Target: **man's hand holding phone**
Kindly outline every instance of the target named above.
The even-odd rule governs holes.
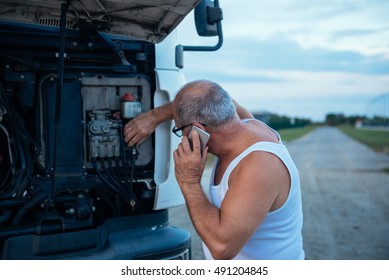
[[[199,138],[201,146],[201,152],[204,151],[205,147],[206,147],[210,137],[210,134],[201,129],[196,126],[192,126],[189,134],[188,138],[191,144],[191,148],[192,146],[192,135],[193,131],[196,131],[199,136]]]
[[[201,142],[201,134],[197,130],[192,128],[188,137],[183,136],[182,142],[178,146],[177,150],[173,153],[175,164],[175,172],[176,178],[180,186],[182,187],[186,185],[200,184],[201,178],[206,164],[208,147],[206,147],[209,138],[209,134],[204,131],[208,136],[205,137],[203,142]],[[202,149],[202,145],[205,147]]]

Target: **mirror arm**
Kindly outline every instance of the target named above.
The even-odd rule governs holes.
[[[208,21],[213,24],[217,23],[216,24],[216,28],[218,37],[218,41],[216,45],[212,46],[189,46],[177,45],[175,51],[175,63],[177,68],[182,69],[184,66],[184,51],[205,51],[209,52],[218,50],[222,46],[223,42],[223,36],[221,20],[223,19],[222,11],[219,5],[219,0],[214,0],[214,7],[209,12],[208,17]]]
[[[220,20],[215,24],[217,24],[218,36],[218,43],[214,46],[181,46],[183,47],[183,51],[215,51],[219,49],[222,46],[223,42],[223,37],[221,21]]]

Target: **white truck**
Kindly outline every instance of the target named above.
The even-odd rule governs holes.
[[[123,140],[123,127],[125,122],[141,113],[171,101],[179,88],[185,81],[182,71],[184,51],[216,51],[222,44],[221,22],[222,14],[217,1],[180,0],[0,0],[0,259],[191,259],[190,233],[169,224],[168,209],[183,204],[184,200],[175,179],[172,153],[180,140],[170,132],[174,122],[166,122],[157,127],[155,133],[138,147],[127,147]],[[183,46],[178,43],[175,28],[196,7],[196,28],[201,36],[220,36],[217,46]]]

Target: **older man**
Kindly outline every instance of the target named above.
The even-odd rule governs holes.
[[[278,133],[260,121],[254,119],[252,114],[234,102],[224,89],[217,84],[209,81],[201,80],[186,84],[177,94],[172,106],[166,106],[157,109],[158,115],[152,122],[153,129],[158,123],[171,117],[171,109],[176,126],[173,130],[175,133],[182,132],[183,138],[174,154],[176,178],[184,196],[192,222],[203,242],[205,256],[210,259],[304,259],[303,245],[301,232],[303,223],[299,176],[297,169],[286,148],[282,143]],[[203,192],[200,182],[205,165],[208,152],[216,155],[217,159],[211,176],[210,189],[211,202]],[[196,131],[192,132],[192,144],[188,139],[190,130],[193,125],[209,133],[210,138],[205,149],[201,151],[199,135]],[[137,133],[126,137],[126,141],[131,142]]]

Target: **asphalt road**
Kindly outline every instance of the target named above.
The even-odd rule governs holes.
[[[317,260],[366,260],[389,259],[389,173],[383,171],[384,168],[389,168],[389,155],[374,152],[366,146],[352,139],[333,127],[320,127],[304,137],[286,144],[299,170],[301,180],[304,220],[303,234],[306,259]],[[174,209],[170,212],[171,224],[185,228],[192,233],[192,259],[204,259],[201,247],[201,242],[191,223],[185,205]],[[209,170],[206,170],[203,180],[205,186],[209,176]]]

